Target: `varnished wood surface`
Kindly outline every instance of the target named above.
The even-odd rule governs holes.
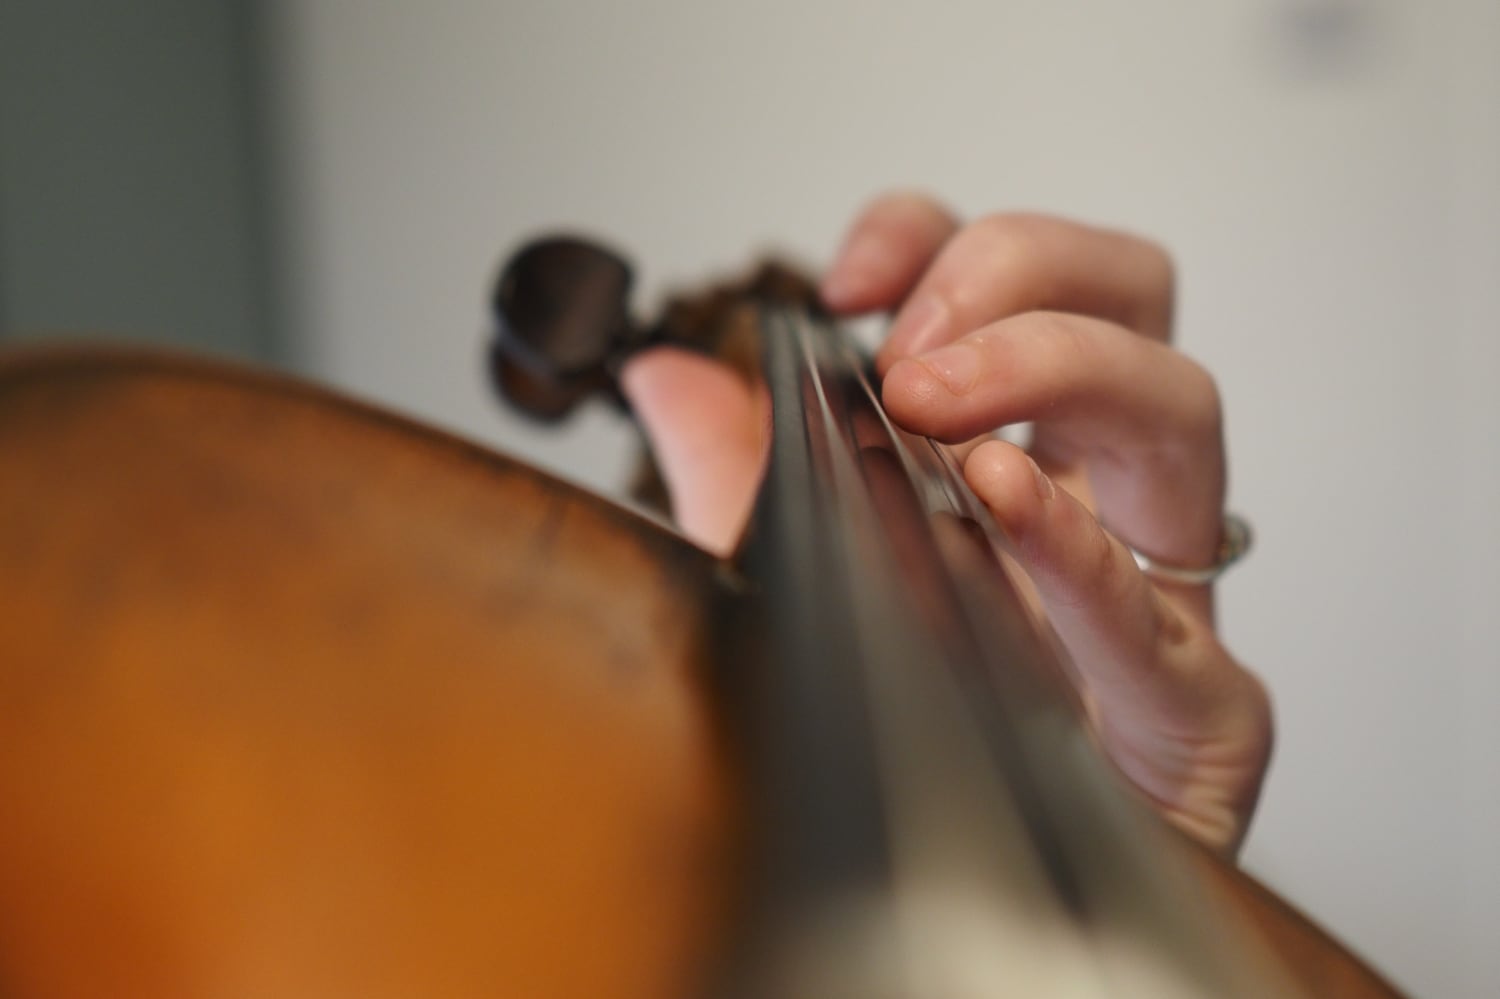
[[[58,996],[496,996],[670,999],[696,983],[724,925],[734,797],[704,686],[716,567],[707,556],[644,520],[483,450],[284,378],[136,352],[51,349],[0,357],[0,994],[19,999]],[[1393,997],[1391,987],[1270,892],[1195,847],[1188,847],[1208,885],[1287,965],[1310,997]]]
[[[148,355],[60,350],[0,360],[0,990],[6,997],[121,996],[670,996],[694,973],[720,894],[715,845],[723,843],[723,781],[697,678],[710,560],[662,530],[516,464],[287,380]]]
[[[1379,973],[1284,900],[1238,868],[1227,865],[1199,846],[1187,844],[1210,895],[1258,938],[1255,942],[1263,953],[1279,961],[1288,976],[1307,996],[1331,999],[1401,999],[1402,994]]]

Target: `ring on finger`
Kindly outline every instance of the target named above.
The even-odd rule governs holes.
[[[1199,567],[1183,566],[1162,562],[1126,544],[1140,570],[1146,575],[1158,580],[1180,584],[1199,585],[1213,582],[1231,566],[1243,558],[1252,549],[1253,533],[1249,523],[1241,516],[1226,512],[1223,517],[1220,542],[1213,561],[1210,565]]]

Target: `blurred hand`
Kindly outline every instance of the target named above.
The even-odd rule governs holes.
[[[841,315],[894,311],[888,338],[877,357],[885,409],[904,429],[961,447],[965,477],[997,519],[1077,671],[1097,739],[1115,764],[1169,820],[1212,848],[1233,855],[1243,839],[1269,758],[1272,715],[1264,688],[1220,645],[1214,629],[1212,587],[1163,582],[1142,574],[1122,540],[1167,565],[1211,565],[1219,547],[1226,482],[1220,403],[1209,374],[1170,346],[1174,291],[1172,262],[1159,247],[1131,236],[1035,215],[994,215],[964,226],[928,197],[895,193],[876,200],[858,217],[820,288],[827,307]],[[684,533],[712,552],[729,552],[747,520],[767,453],[766,397],[713,359],[664,347],[629,362],[621,383],[650,440]],[[1030,451],[990,438],[995,428],[1024,421],[1035,425]]]

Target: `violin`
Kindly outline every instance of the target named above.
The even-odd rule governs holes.
[[[657,521],[467,442],[286,376],[172,354],[115,348],[30,348],[0,356],[0,966],[0,992],[18,997],[268,995],[609,997],[1396,996],[1374,971],[1249,877],[1167,827],[1127,790],[1092,746],[1055,657],[1022,608],[986,517],[941,449],[886,421],[862,360],[791,281],[749,279],[646,331],[633,327],[622,305],[630,277],[610,255],[572,246],[576,267],[519,255],[495,293],[506,326],[491,363],[506,392],[549,419],[603,390],[624,353],[712,322],[714,350],[740,351],[771,391],[774,428],[769,466],[745,541],[731,559],[712,558]]]

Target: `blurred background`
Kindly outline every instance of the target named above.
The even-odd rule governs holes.
[[[928,188],[968,215],[1007,207],[1048,211],[1148,233],[1172,248],[1181,268],[1180,344],[1218,375],[1229,413],[1233,503],[1257,524],[1260,547],[1223,585],[1222,620],[1230,645],[1271,685],[1279,710],[1278,754],[1244,863],[1419,996],[1482,997],[1500,981],[1500,725],[1500,662],[1493,625],[1500,602],[1500,454],[1500,112],[1500,5],[1491,0],[1133,0],[1023,0],[885,5],[857,0],[492,2],[364,0],[0,0],[0,342],[67,332],[163,341],[283,366],[508,450],[600,489],[616,489],[631,456],[629,432],[601,410],[552,433],[518,423],[491,405],[480,373],[485,301],[498,259],[529,234],[562,226],[602,234],[635,255],[644,310],[663,289],[704,280],[773,247],[819,266],[862,201],[891,186]]]

